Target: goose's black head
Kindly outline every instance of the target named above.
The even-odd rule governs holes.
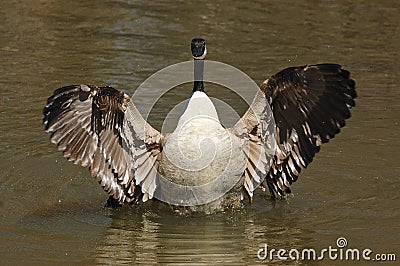
[[[206,44],[205,45],[205,40],[201,38],[193,38],[191,44],[191,49],[192,55],[194,59],[204,59],[207,53]]]

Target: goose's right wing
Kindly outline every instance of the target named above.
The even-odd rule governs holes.
[[[57,89],[47,102],[46,106],[43,110],[45,129],[50,135],[51,142],[55,143],[67,159],[75,163],[89,168],[91,174],[99,182],[106,192],[121,204],[125,202],[137,202],[152,197],[157,186],[158,164],[157,158],[161,149],[162,135],[145,121],[127,95],[111,87],[99,87],[91,85],[72,85]]]
[[[354,80],[350,78],[350,73],[336,64],[319,64],[296,67],[291,67],[283,70],[263,82],[252,104],[239,123],[233,127],[231,131],[244,135],[249,145],[248,153],[249,162],[245,174],[245,187],[251,196],[253,191],[265,178],[273,198],[276,194],[283,196],[290,191],[290,185],[297,180],[299,173],[310,163],[322,144],[327,142],[336,135],[345,124],[345,120],[350,117],[350,108],[355,106],[354,98],[356,97],[355,84]],[[270,105],[276,126],[275,136],[276,144],[275,150],[266,154],[262,151],[267,151],[265,145],[266,135],[274,131],[268,129],[270,116],[266,112],[268,103]],[[272,162],[264,159],[272,154]],[[269,171],[265,173],[268,167]]]

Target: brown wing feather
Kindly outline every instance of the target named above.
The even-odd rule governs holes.
[[[326,143],[336,135],[345,124],[345,120],[350,117],[350,108],[355,106],[354,98],[356,97],[355,82],[350,76],[349,72],[343,69],[338,64],[320,64],[314,65],[287,68],[273,76],[262,84],[260,89],[264,92],[271,106],[278,132],[277,137],[278,149],[271,168],[266,179],[273,197],[274,192],[281,196],[290,192],[290,185],[297,180],[299,173],[311,163],[315,155],[320,149],[321,144]]]
[[[153,158],[152,154],[158,154],[154,150],[160,149],[161,135],[149,125],[145,121],[131,102],[127,95],[111,87],[99,87],[91,85],[72,85],[57,89],[47,102],[46,106],[43,110],[45,129],[50,135],[51,141],[57,145],[67,159],[75,163],[89,168],[91,174],[99,182],[106,192],[121,204],[125,202],[137,202],[142,199],[144,193],[154,193],[155,185],[149,190],[143,191],[135,187],[142,184],[136,181],[137,177],[136,173],[141,169],[133,165],[133,157],[139,151],[145,156],[144,160]],[[156,175],[147,178],[155,183]],[[129,124],[137,124],[135,129],[129,128]],[[147,164],[146,167],[152,168],[154,164]],[[143,146],[138,146],[139,141]],[[145,182],[147,177],[142,177]],[[137,139],[132,138],[134,135]]]
[[[246,141],[250,141],[250,148],[272,152],[267,155],[273,155],[270,169],[265,180],[273,198],[276,194],[283,196],[290,191],[290,185],[297,180],[299,173],[310,163],[322,144],[327,142],[336,135],[345,124],[345,120],[350,117],[350,108],[355,106],[354,98],[356,97],[355,82],[350,77],[350,73],[336,64],[318,64],[295,67],[285,69],[263,82],[252,104],[239,123],[231,129],[236,135],[245,136]],[[260,179],[261,171],[254,171],[254,160],[248,155],[249,160],[248,167],[245,172],[245,187],[251,196],[255,186],[249,186],[251,180],[256,185]],[[268,134],[275,134],[276,145],[272,151],[265,149],[265,145],[260,145]],[[270,128],[270,121],[265,120],[266,104],[270,105],[276,126],[274,130]],[[268,163],[262,165],[267,168]]]

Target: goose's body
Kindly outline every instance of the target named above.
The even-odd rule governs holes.
[[[223,195],[234,187],[242,177],[247,161],[243,148],[242,141],[221,125],[214,105],[204,92],[195,91],[189,100],[186,110],[180,118],[176,129],[166,140],[161,154],[159,170],[161,176],[177,185],[186,186],[184,191],[181,186],[176,189],[163,189],[161,197],[164,201],[178,205],[197,206],[212,202],[212,206],[207,206],[207,211],[222,208],[224,199]],[[230,203],[238,206],[240,202],[240,189],[237,194],[237,200]],[[191,210],[199,210],[198,206]],[[174,193],[180,193],[179,197]]]
[[[349,109],[355,105],[355,82],[349,76],[349,72],[334,64],[322,64],[288,68],[271,77],[262,84],[249,109],[236,125],[227,129],[221,125],[215,107],[204,91],[204,85],[202,80],[203,62],[206,52],[204,39],[193,39],[192,44],[192,53],[195,60],[195,80],[192,94],[174,132],[168,135],[162,135],[145,121],[127,95],[110,87],[98,87],[90,85],[74,85],[60,88],[49,98],[43,113],[46,131],[51,134],[51,139],[70,161],[89,168],[90,172],[110,195],[109,204],[139,203],[154,197],[175,206],[189,206],[190,210],[210,212],[227,207],[238,207],[245,193],[251,198],[258,187],[268,188],[273,199],[277,195],[283,197],[290,192],[290,186],[297,178],[302,169],[306,168],[322,145],[334,137],[350,115]],[[271,107],[272,114],[265,111]],[[271,124],[274,119],[277,125]]]
[[[236,175],[243,174],[245,157],[241,148],[241,144],[236,136],[232,135],[227,129],[223,128],[219,120],[214,106],[211,101],[204,92],[195,92],[190,100],[188,107],[180,119],[176,129],[169,137],[165,143],[160,162],[160,172],[167,178],[179,184],[192,186],[206,184],[214,180],[216,176],[222,174],[226,167],[230,162],[232,153],[237,154],[239,160],[242,166],[237,171]],[[233,169],[229,167],[231,174],[235,174]],[[191,105],[201,105],[201,109]]]

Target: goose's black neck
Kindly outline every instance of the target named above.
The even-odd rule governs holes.
[[[193,92],[198,91],[204,92],[204,85],[203,81],[204,71],[204,60],[202,59],[194,59],[194,79]]]
[[[191,51],[194,61],[194,81],[193,92],[198,91],[204,92],[203,73],[204,75],[204,60],[207,53],[206,44],[205,45],[205,40],[201,38],[193,38],[191,44]]]

